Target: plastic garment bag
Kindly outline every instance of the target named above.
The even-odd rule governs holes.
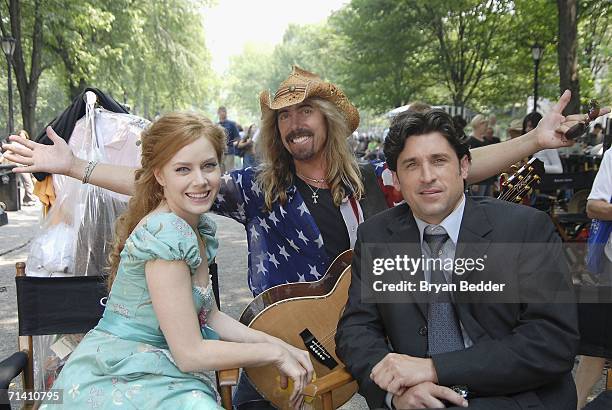
[[[128,197],[68,177],[55,175],[52,180],[57,200],[43,222],[41,233],[32,243],[26,267],[26,276],[60,276],[101,275],[106,273],[107,260],[112,244],[115,220],[126,209]],[[146,120],[129,114],[116,113],[95,107],[95,99],[88,101],[85,116],[77,121],[68,144],[76,156],[87,161],[96,161],[118,165],[136,167],[140,166],[140,147],[137,142],[143,129],[150,123]],[[35,388],[49,390],[63,364],[83,335],[49,335],[34,337],[34,373]]]

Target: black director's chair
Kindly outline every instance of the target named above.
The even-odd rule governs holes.
[[[0,363],[0,386],[7,389],[11,380],[18,375],[22,375],[22,389],[33,389],[34,385],[33,374],[33,349],[32,336],[59,334],[70,334],[85,333],[95,326],[102,315],[107,294],[106,290],[105,277],[95,276],[61,277],[57,278],[37,277],[25,277],[25,263],[16,263],[16,286],[18,317],[19,351]]]
[[[18,317],[19,351],[0,362],[0,389],[4,390],[4,396],[12,379],[22,374],[22,389],[34,389],[33,372],[33,349],[32,336],[59,334],[71,334],[86,333],[96,325],[102,316],[106,302],[107,290],[104,276],[49,277],[25,277],[25,263],[19,261],[16,265],[16,286]],[[218,373],[218,388],[223,398],[228,400],[223,402],[225,408],[231,408],[231,387],[236,384],[239,370]],[[219,301],[217,266],[214,262],[210,267],[215,296]],[[9,403],[7,397],[0,397],[0,403]],[[0,409],[11,407],[0,404]],[[31,408],[35,403],[30,403],[26,408]]]

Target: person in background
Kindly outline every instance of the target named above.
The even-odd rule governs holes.
[[[609,148],[604,154],[600,167],[592,186],[587,202],[587,217],[606,221],[612,221],[612,152]],[[579,364],[576,373],[576,381],[578,397],[578,405],[577,409],[581,409],[585,406],[587,398],[595,383],[601,379],[603,369],[607,358],[596,356],[581,355]],[[612,233],[604,247],[604,259],[602,272],[599,272],[599,284],[609,287],[612,283]],[[602,304],[597,312],[603,316],[589,318],[595,323],[604,324],[609,322],[608,318],[612,313],[611,304],[604,305]],[[607,395],[608,406],[612,405],[612,396]],[[605,396],[598,400],[602,402],[606,400]],[[609,407],[600,406],[601,410]],[[605,332],[605,328],[600,331]]]
[[[227,111],[226,107],[222,106],[217,110],[219,122],[217,123],[222,126],[225,130],[227,138],[227,143],[224,160],[224,172],[230,172],[235,168],[236,156],[236,152],[235,143],[240,140],[239,132],[235,122],[228,119],[227,116]]]
[[[470,123],[472,130],[472,136],[468,139],[467,144],[471,149],[490,145],[485,139],[486,132],[489,123],[487,118],[483,114],[479,114],[474,117]],[[472,194],[479,196],[490,196],[492,193],[492,189],[498,177],[492,177],[482,181],[476,185],[471,186]]]
[[[485,132],[484,141],[486,145],[498,143],[500,142],[500,139],[495,136],[493,127],[489,126],[486,130]]]
[[[602,143],[603,141],[603,128],[601,124],[599,123],[595,123],[591,131],[588,133],[584,139],[585,144],[588,146],[594,146]]]
[[[482,114],[478,114],[471,120],[470,125],[472,130],[472,134],[466,143],[473,149],[487,145],[485,142],[485,137],[486,131],[488,127],[488,121],[486,117]]]
[[[452,118],[454,126],[459,136],[460,141],[463,143],[467,142],[468,138],[465,133],[465,128],[467,125],[467,121],[460,115],[456,115],[452,117]]]
[[[500,142],[501,140],[502,134],[500,128],[500,127],[497,123],[497,119],[495,114],[491,114],[488,119],[489,119],[489,127],[492,128],[493,132],[492,137],[493,137],[495,142]]]
[[[522,135],[522,120],[520,119],[515,119],[510,122],[508,129],[507,127],[507,139],[513,139],[518,137]]]
[[[245,169],[249,167],[257,167],[257,162],[255,149],[255,145],[259,132],[259,128],[255,124],[251,124],[241,139],[237,144],[237,148],[241,150],[243,154],[243,164],[242,168]]]

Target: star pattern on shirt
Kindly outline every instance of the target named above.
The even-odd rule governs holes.
[[[260,195],[262,191],[261,190],[258,183],[254,182],[251,187],[251,191],[253,192],[258,196]]]
[[[317,243],[319,249],[320,248],[322,247],[324,243],[323,244],[323,239],[321,234],[320,233],[317,239],[315,239],[315,243]]]
[[[260,218],[258,217],[259,222],[261,227],[268,233],[270,229],[270,227],[267,223],[265,219],[266,218]]]
[[[273,253],[269,253],[268,251],[267,255],[268,254],[269,261],[274,264],[275,268],[279,268],[278,267],[280,263],[276,258],[275,254]]]
[[[251,239],[253,240],[257,240],[259,237],[259,233],[257,231],[255,226],[253,225],[250,230],[251,234]]]
[[[299,230],[296,230],[296,231],[298,234],[298,239],[302,240],[306,245],[309,242],[308,238],[304,235],[303,231]]]
[[[245,214],[245,208],[244,204],[238,204],[237,209],[238,212],[240,216],[244,219],[246,215]]]
[[[304,212],[305,213],[311,214],[310,213],[305,203],[306,202],[302,202],[302,204],[297,208],[300,212],[300,216],[303,216]]]
[[[284,246],[278,245],[277,245],[279,249],[280,253],[280,255],[284,256],[286,260],[288,260],[290,255],[287,252]]]
[[[269,216],[269,218],[274,224],[274,226],[277,226],[277,223],[280,222],[277,218],[275,212],[276,211],[272,211]]]
[[[231,175],[229,173],[225,173],[221,178],[223,180],[225,184],[229,183],[232,179]]]
[[[268,257],[267,253],[262,253],[256,256],[260,261],[261,262],[265,261]]]
[[[262,260],[257,266],[257,273],[263,273],[264,275],[268,272],[266,268],[265,269],[264,265]]]
[[[299,252],[300,248],[299,246],[295,244],[295,242],[291,239],[289,239],[287,240],[290,246],[294,249]]]
[[[317,281],[318,280],[322,275],[317,271],[316,266],[317,265],[310,265],[309,263],[308,267],[309,265],[310,270],[309,274],[315,277]]]

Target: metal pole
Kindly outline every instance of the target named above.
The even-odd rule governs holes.
[[[533,112],[536,112],[538,107],[538,78],[539,64],[539,60],[534,60],[534,95]]]
[[[14,130],[13,119],[13,109],[12,86],[12,57],[7,56],[8,64],[8,123],[7,128],[8,126],[8,135],[12,134]]]

